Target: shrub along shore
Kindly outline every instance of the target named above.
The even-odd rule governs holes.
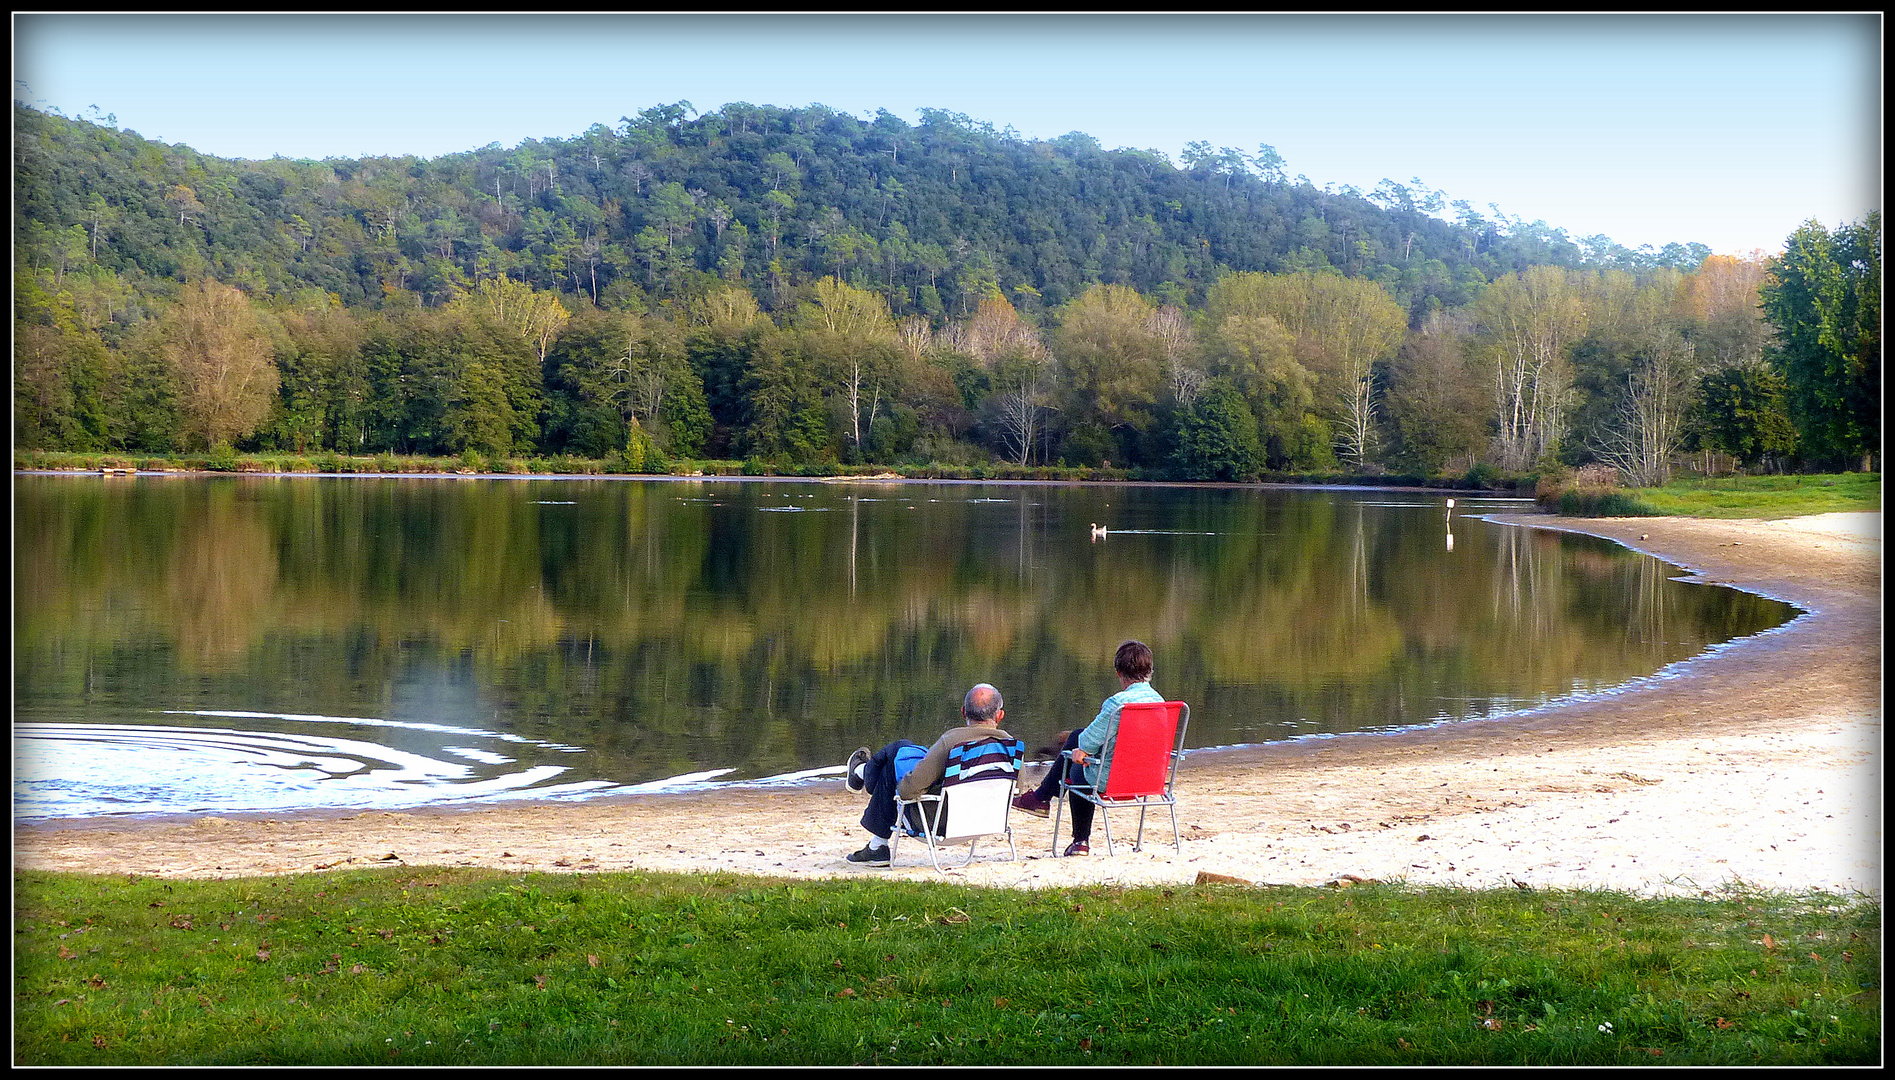
[[[482,475],[547,476],[743,476],[1124,482],[1133,481],[1177,482],[1168,474],[1141,469],[1017,465],[1004,462],[954,463],[843,464],[831,462],[791,463],[752,458],[745,460],[706,460],[647,458],[633,461],[622,455],[600,459],[568,456],[499,458],[470,453],[455,457],[380,454],[372,456],[217,453],[146,455],[15,450],[15,471],[112,471],[273,474]],[[1263,482],[1285,484],[1411,487],[1497,491],[1532,490],[1538,477],[1505,474],[1484,465],[1454,475],[1310,473],[1270,474]]]
[[[1865,898],[1727,891],[1645,900],[1611,892],[1430,888],[1080,887],[1016,892],[940,882],[853,880],[792,883],[732,874],[512,874],[488,869],[401,868],[215,881],[15,872],[15,1062],[19,1064],[981,1064],[1874,1064],[1880,1060],[1880,905]]]

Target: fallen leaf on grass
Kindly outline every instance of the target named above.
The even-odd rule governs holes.
[[[271,955],[269,950],[259,948],[256,954],[256,959],[260,962],[267,962]]]
[[[76,957],[77,953],[62,946],[58,946],[58,957],[63,960],[70,960]]]
[[[102,1036],[94,1035],[92,1041],[93,1047],[102,1049],[106,1047],[106,1043]]]
[[[1504,1022],[1501,1018],[1495,1017],[1489,1017],[1484,1019],[1480,1022],[1480,1026],[1486,1030],[1495,1031],[1503,1030]]]
[[[600,958],[594,954],[587,954],[587,961],[590,967],[596,968],[600,966],[601,962]]]
[[[1734,1023],[1722,1017],[1716,1017],[1713,1022],[1713,1026],[1721,1031],[1735,1026]]]
[[[856,991],[852,988],[844,988],[836,993],[836,997],[846,998],[856,996]]]
[[[1773,950],[1777,947],[1777,943],[1772,939],[1771,935],[1766,932],[1762,938],[1762,944],[1766,949]]]

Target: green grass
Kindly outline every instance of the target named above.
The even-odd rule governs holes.
[[[1612,893],[1424,890],[1375,885],[1341,891],[1220,885],[1011,891],[870,879],[795,884],[729,875],[508,875],[487,870],[404,869],[207,882],[19,872],[15,876],[15,1062],[21,1064],[471,1064],[1042,1063],[1872,1064],[1880,1060],[1880,905],[1861,898],[1740,892],[1652,901]]]
[[[1569,516],[1614,517],[1637,516],[1667,516],[1776,519],[1834,512],[1881,511],[1880,474],[1847,473],[1820,475],[1756,476],[1674,481],[1660,488],[1620,488],[1591,485],[1543,484],[1537,498],[1543,509]]]
[[[1629,493],[1658,514],[1715,518],[1756,518],[1771,519],[1834,512],[1878,511],[1882,508],[1880,473],[1847,473],[1826,475],[1737,477],[1721,479],[1676,481],[1659,488],[1632,489]]]

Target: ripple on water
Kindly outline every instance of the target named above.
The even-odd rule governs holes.
[[[471,800],[561,797],[694,786],[716,775],[699,773],[627,787],[606,779],[555,781],[571,771],[568,765],[521,761],[538,755],[584,753],[584,749],[471,728],[380,720],[224,711],[188,715],[262,720],[270,730],[147,724],[22,723],[15,726],[14,812],[16,819],[110,815],[322,809],[386,809]],[[323,724],[399,729],[400,747],[323,731]],[[506,752],[466,743],[498,743]]]

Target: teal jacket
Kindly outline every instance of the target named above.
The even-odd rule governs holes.
[[[1167,700],[1151,687],[1149,682],[1136,682],[1105,700],[1098,714],[1080,734],[1077,741],[1078,748],[1086,752],[1088,760],[1082,768],[1087,781],[1098,790],[1105,786],[1113,756],[1121,708],[1127,703],[1162,702]]]

